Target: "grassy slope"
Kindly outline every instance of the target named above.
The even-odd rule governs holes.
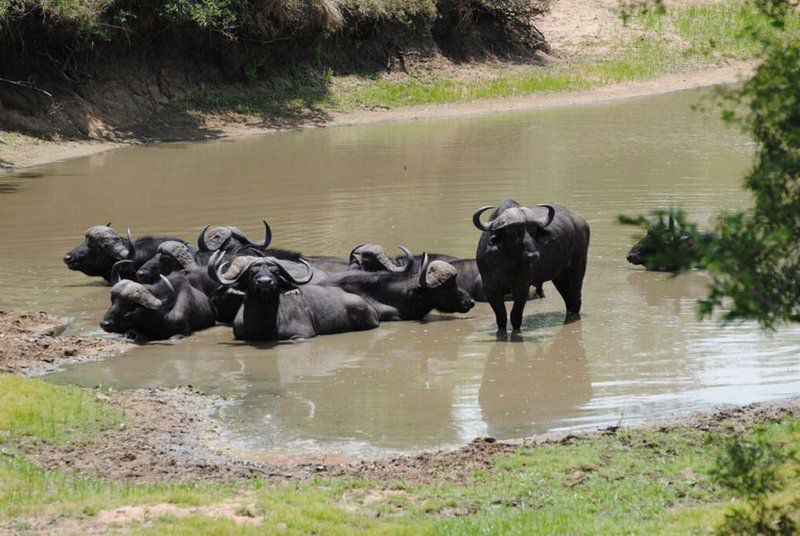
[[[463,484],[440,479],[426,485],[407,482],[377,482],[355,478],[327,479],[273,485],[256,480],[244,484],[164,483],[147,485],[102,481],[91,475],[76,476],[33,467],[14,446],[21,435],[29,441],[76,442],[120,422],[121,416],[107,408],[89,391],[10,376],[0,377],[0,434],[5,439],[0,456],[0,518],[23,530],[34,516],[66,517],[76,522],[90,523],[99,511],[121,506],[168,503],[184,507],[236,502],[264,518],[262,525],[236,525],[233,521],[196,515],[187,517],[165,516],[131,527],[136,533],[209,534],[227,533],[256,534],[283,526],[288,533],[348,533],[359,531],[402,533],[516,534],[545,533],[681,533],[709,530],[721,519],[729,496],[712,482],[707,473],[717,455],[719,438],[695,429],[625,431],[589,440],[576,440],[567,444],[520,449],[514,454],[495,457],[492,471],[475,470]],[[771,440],[790,446],[800,441],[800,420],[767,425]],[[800,494],[800,484],[794,478],[790,494]]]
[[[599,58],[593,55],[593,42],[586,42],[586,54],[573,59],[554,61],[546,65],[515,68],[510,73],[499,70],[492,76],[477,78],[451,76],[433,71],[412,72],[410,76],[389,74],[370,79],[336,76],[333,72],[299,73],[295,79],[269,84],[254,83],[250,87],[206,91],[185,102],[186,109],[214,113],[276,114],[277,108],[300,110],[324,110],[341,111],[461,102],[549,92],[584,90],[621,82],[650,79],[666,74],[700,68],[723,61],[751,60],[758,56],[759,47],[743,30],[750,24],[766,25],[765,21],[750,3],[742,0],[730,0],[724,3],[671,8],[666,15],[648,14],[635,17],[628,24],[644,33],[644,38],[617,42]],[[794,31],[800,29],[800,13],[790,21]]]

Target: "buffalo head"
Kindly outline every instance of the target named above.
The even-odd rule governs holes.
[[[650,270],[665,271],[676,271],[690,267],[698,255],[694,247],[694,238],[690,233],[682,232],[676,225],[673,217],[669,215],[668,222],[665,226],[662,219],[649,227],[645,236],[628,251],[626,258],[629,263],[637,266],[642,265]]]
[[[136,273],[136,280],[142,283],[155,283],[158,279],[158,275],[168,275],[177,271],[193,268],[197,266],[194,252],[193,252],[186,243],[171,240],[160,243],[158,247],[157,254],[152,258],[139,267]]]
[[[111,290],[111,305],[100,324],[102,329],[111,333],[127,333],[131,331],[146,330],[155,323],[161,322],[164,316],[170,312],[176,301],[176,292],[169,280],[161,275],[159,284],[146,286],[130,280],[121,280],[114,285]]]
[[[306,269],[306,274],[299,277],[293,275],[276,259],[272,257],[243,256],[235,258],[232,262],[222,262],[223,257],[218,251],[212,258],[208,266],[209,275],[214,279],[227,287],[239,288],[248,292],[268,298],[276,297],[281,293],[294,290],[310,282],[313,276],[313,271],[310,265],[302,258],[300,262]]]
[[[403,265],[399,265],[389,258],[387,251],[381,245],[373,244],[362,244],[353,249],[350,254],[349,259],[351,269],[359,269],[372,272],[377,271],[388,271],[398,273],[404,273],[409,271],[413,268],[414,262],[414,258],[410,251],[402,246],[398,247],[405,253],[406,261]]]
[[[493,208],[489,206],[483,207],[475,212],[473,216],[473,223],[480,230],[490,234],[489,245],[496,248],[509,257],[527,264],[535,263],[540,257],[539,245],[545,242],[547,234],[544,230],[553,222],[556,210],[552,205],[545,204],[532,208],[517,206],[510,207],[497,214],[495,218],[485,223],[481,222],[480,218],[483,213]],[[546,211],[536,210],[540,208],[546,209]]]
[[[447,313],[465,313],[474,307],[475,303],[469,293],[459,287],[456,281],[458,273],[455,267],[446,262],[437,260],[431,262],[425,252],[419,274],[418,285],[414,290],[418,295],[424,296],[424,301],[434,308]]]
[[[130,232],[128,232],[129,239],[127,243],[120,235],[106,224],[105,226],[94,226],[87,230],[84,241],[65,255],[62,259],[70,270],[79,271],[90,276],[99,276],[109,279],[111,269],[116,262],[125,259],[133,259],[135,251],[128,247],[130,240]]]
[[[258,252],[262,252],[267,249],[272,239],[272,233],[270,227],[266,221],[262,221],[265,229],[264,239],[260,242],[251,242],[241,230],[236,227],[231,226],[217,227],[206,226],[200,233],[197,241],[199,252],[209,252],[227,248],[231,251],[235,251],[252,250]]]

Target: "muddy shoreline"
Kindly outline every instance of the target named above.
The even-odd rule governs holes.
[[[476,469],[493,470],[493,457],[514,452],[521,447],[547,447],[592,439],[627,429],[694,430],[725,433],[744,431],[758,424],[800,415],[800,397],[736,407],[727,407],[627,426],[616,426],[599,429],[547,434],[506,441],[497,441],[492,438],[478,438],[458,449],[366,461],[333,456],[270,457],[242,453],[236,446],[226,442],[214,413],[231,402],[221,397],[200,393],[189,385],[174,389],[140,389],[116,392],[96,390],[94,396],[124,416],[124,422],[85,442],[57,445],[21,439],[13,446],[18,453],[42,467],[57,468],[76,474],[92,473],[110,481],[122,479],[138,482],[150,482],[162,480],[240,482],[256,477],[270,481],[305,480],[316,476],[341,477],[364,477],[380,481],[402,480],[426,484],[441,478],[456,482],[465,481]],[[3,372],[30,376],[44,373],[64,363],[105,357],[123,352],[131,346],[116,340],[82,335],[62,335],[70,321],[42,313],[17,313],[1,312],[0,337],[4,342],[0,355],[0,368]]]
[[[126,142],[90,140],[82,141],[49,141],[23,137],[12,140],[12,134],[0,131],[0,175],[17,172],[25,168],[99,153],[132,145],[148,145],[169,142],[231,138],[305,129],[378,124],[391,122],[454,118],[497,113],[541,109],[562,106],[597,104],[632,98],[663,94],[678,91],[735,83],[741,80],[753,71],[756,62],[740,62],[695,71],[672,74],[651,80],[619,83],[584,91],[538,94],[509,98],[438,105],[406,107],[386,110],[365,110],[333,114],[324,122],[309,121],[288,127],[264,127],[246,120],[232,121],[214,116],[205,117],[204,121],[214,134],[209,136],[186,136],[179,132],[173,132],[168,128],[152,138],[130,140]]]

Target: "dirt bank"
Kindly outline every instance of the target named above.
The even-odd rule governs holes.
[[[211,115],[202,118],[206,134],[186,132],[178,121],[170,126],[165,126],[158,132],[163,141],[171,141],[245,136],[272,133],[293,129],[364,125],[389,122],[464,117],[485,114],[518,111],[561,106],[595,104],[624,99],[738,82],[753,72],[755,62],[740,62],[700,70],[668,75],[652,80],[619,83],[584,91],[536,94],[518,97],[450,104],[331,113],[324,121],[309,120],[289,125],[264,127],[260,121],[250,121],[247,116],[225,118]],[[158,143],[157,138],[113,142],[94,140],[51,141],[0,131],[0,172],[14,172],[26,167],[94,154],[133,144]],[[168,116],[164,123],[170,124]]]
[[[71,323],[70,319],[53,316],[42,312],[28,312],[0,311],[0,372],[39,375],[51,371],[62,364],[101,359],[110,356],[120,354],[131,347],[120,340],[80,335],[62,335]]]
[[[448,452],[430,452],[376,461],[353,461],[332,457],[267,458],[241,455],[234,445],[226,444],[213,414],[230,402],[218,397],[201,394],[189,387],[174,389],[145,389],[97,395],[100,400],[125,414],[125,424],[85,443],[60,446],[22,441],[18,446],[21,453],[43,467],[61,469],[79,474],[95,474],[110,481],[125,479],[135,482],[208,480],[227,482],[243,481],[256,477],[272,481],[307,479],[316,476],[343,477],[359,477],[388,482],[395,481],[422,484],[440,481],[465,482],[478,470],[492,471],[495,456],[512,453],[522,447],[549,447],[616,433],[618,428],[541,435],[514,441],[497,441],[491,438],[479,438],[462,448]],[[760,423],[771,422],[800,415],[800,398],[728,408],[651,422],[638,427],[665,430],[695,429],[725,435],[741,433]]]
[[[34,137],[22,133],[57,126],[57,114],[31,114],[29,129],[0,132],[0,172],[103,151],[123,145],[237,136],[295,129],[462,116],[564,105],[586,104],[734,82],[751,73],[754,63],[723,54],[689,58],[693,45],[667,25],[658,33],[634,23],[623,25],[617,0],[556,0],[542,3],[545,12],[534,20],[547,39],[549,54],[535,47],[523,55],[475,54],[465,57],[440,46],[421,47],[420,43],[403,45],[395,41],[388,50],[401,51],[402,65],[394,61],[384,64],[370,56],[371,69],[334,68],[287,73],[278,69],[274,78],[222,82],[202,69],[182,77],[173,67],[165,68],[139,60],[128,70],[118,67],[80,83],[58,106],[59,113],[67,113],[70,124],[82,123],[79,135]],[[442,84],[463,89],[514,77],[562,76],[565,68],[582,82],[573,90],[527,89],[506,92],[503,98],[482,96],[480,101],[455,97],[452,104],[411,105],[402,98],[373,99],[364,97],[374,90],[402,91],[407,84]],[[684,59],[640,73],[628,63],[637,55],[624,56],[642,42],[666,54],[677,53]],[[631,80],[621,82],[591,74],[590,68],[616,58],[620,59]],[[29,89],[0,84],[0,119],[3,113],[3,96],[13,89],[32,99]],[[712,0],[671,0],[666,6],[677,9],[690,4],[720,3]],[[6,106],[6,114],[12,113],[18,103],[13,98]],[[127,73],[137,79],[128,83],[119,77]],[[169,61],[183,63],[170,55]]]

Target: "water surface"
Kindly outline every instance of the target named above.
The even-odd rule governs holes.
[[[220,141],[127,148],[38,168],[0,190],[0,305],[76,316],[76,329],[94,330],[108,303],[108,288],[64,267],[60,259],[90,226],[110,222],[120,231],[129,226],[137,236],[165,232],[191,238],[206,224],[235,224],[259,237],[259,220],[270,220],[277,245],[313,254],[346,255],[354,245],[370,241],[472,258],[479,234],[471,225],[472,210],[510,196],[526,204],[555,201],[582,213],[592,226],[592,239],[582,321],[563,326],[563,303],[551,283],[544,286],[549,298],[528,305],[522,342],[497,342],[490,308],[483,304],[464,316],[433,315],[425,322],[392,323],[370,332],[323,337],[305,342],[253,347],[234,341],[229,328],[219,327],[182,341],[145,345],[122,357],[71,367],[53,377],[54,381],[121,388],[186,385],[229,396],[236,402],[220,411],[227,435],[258,453],[296,454],[342,452],[363,457],[459,445],[484,435],[507,439],[550,430],[624,423],[727,403],[745,403],[797,394],[800,383],[800,329],[789,328],[767,336],[750,324],[727,327],[697,321],[694,302],[705,293],[706,278],[698,272],[674,278],[633,268],[624,262],[633,229],[614,224],[615,215],[679,205],[703,224],[718,210],[741,207],[749,201],[739,185],[752,157],[753,145],[737,130],[691,107],[708,93],[693,91],[620,102],[467,118],[328,129]]]

